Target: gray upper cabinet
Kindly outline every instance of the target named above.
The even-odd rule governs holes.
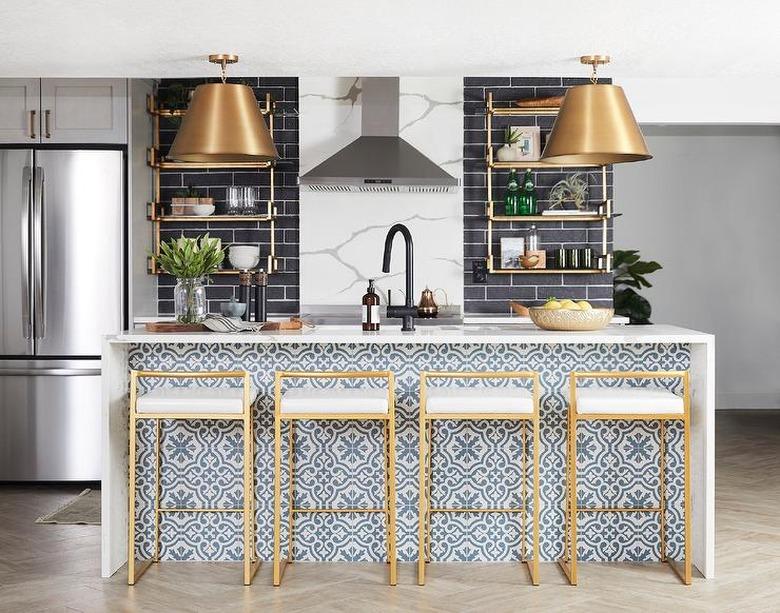
[[[127,87],[125,79],[41,79],[41,143],[127,143]]]
[[[40,143],[40,79],[0,79],[0,143]]]
[[[123,79],[53,79],[0,79],[0,143],[29,144],[88,144],[92,143],[127,144],[127,81]]]

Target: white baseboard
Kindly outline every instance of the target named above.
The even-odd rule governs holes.
[[[780,393],[721,393],[717,395],[716,409],[773,409],[777,410],[780,409]]]

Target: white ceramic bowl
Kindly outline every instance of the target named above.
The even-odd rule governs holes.
[[[228,251],[228,258],[230,262],[236,269],[243,270],[249,270],[254,268],[259,264],[260,258],[260,250],[259,246],[253,245],[232,245]]]
[[[215,211],[215,205],[203,204],[196,205],[191,205],[190,208],[191,214],[195,216],[208,216],[212,215]]]

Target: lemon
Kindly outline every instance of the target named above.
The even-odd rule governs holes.
[[[549,300],[544,304],[543,308],[547,310],[558,310],[562,308],[562,303],[556,300],[552,299],[550,300]]]
[[[580,310],[580,307],[573,300],[569,299],[565,299],[561,301],[561,307],[562,309],[571,310]]]
[[[592,307],[593,308],[589,302],[585,300],[582,300],[577,302],[577,304],[581,310],[592,310]]]

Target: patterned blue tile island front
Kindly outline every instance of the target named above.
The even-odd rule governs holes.
[[[419,370],[466,371],[536,370],[541,374],[541,554],[544,561],[560,558],[563,549],[564,479],[569,371],[688,370],[690,347],[679,344],[286,344],[136,344],[129,351],[130,368],[148,370],[249,370],[260,395],[254,409],[257,552],[266,561],[272,555],[273,383],[275,370],[392,370],[396,375],[398,559],[408,562],[417,558]],[[433,499],[436,507],[519,507],[521,502],[520,464],[523,451],[519,426],[497,421],[440,422],[434,426]],[[296,428],[295,506],[300,507],[375,507],[383,505],[381,430],[378,423],[299,422]],[[162,507],[236,507],[241,505],[242,432],[240,424],[214,421],[167,422],[162,425]],[[581,425],[578,431],[578,495],[581,506],[657,506],[659,479],[659,429],[657,423],[611,421]],[[372,561],[385,559],[383,514],[311,514],[296,516],[294,555],[299,560]],[[432,516],[432,558],[443,561],[518,560],[521,548],[520,515],[459,513]],[[659,515],[642,513],[581,514],[579,521],[580,560],[653,560],[659,556]],[[164,513],[160,530],[163,559],[214,560],[241,558],[240,514]],[[148,420],[138,423],[136,553],[146,559],[152,551],[154,473],[154,424]],[[670,558],[681,558],[682,423],[667,424],[667,545]],[[643,382],[679,391],[676,381]],[[192,380],[176,384],[217,385],[225,382]]]

